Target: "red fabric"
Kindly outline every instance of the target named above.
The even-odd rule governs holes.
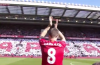
[[[64,41],[59,41],[59,42],[55,41],[53,43],[52,41],[48,41],[48,40],[42,39],[40,41],[41,50],[42,50],[42,65],[63,65],[63,55],[64,55],[64,48],[65,48],[66,44]],[[49,53],[49,51],[51,52]],[[52,62],[53,60],[54,62]],[[50,55],[52,55],[50,56]],[[51,51],[50,50],[51,50]],[[50,54],[50,55],[49,54]],[[53,56],[53,57],[52,57]]]

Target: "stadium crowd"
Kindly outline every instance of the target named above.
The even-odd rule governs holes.
[[[17,56],[41,56],[41,50],[38,39],[6,39],[2,38],[1,40],[0,38],[0,54],[4,56],[6,55],[10,56],[8,55],[12,56],[10,55]],[[99,45],[100,47],[100,42],[98,41],[79,41],[67,40],[67,45],[64,52],[65,52],[64,55],[67,56],[73,55],[79,57],[84,57],[91,56],[95,57],[100,56],[100,49]]]
[[[37,39],[20,39],[16,38],[18,39],[10,38],[0,38],[0,56],[12,56],[10,55],[15,56],[33,56],[31,57],[36,56],[41,56],[41,50],[39,44],[39,40]],[[100,41],[89,41],[83,40],[85,41],[77,40],[67,40],[67,45],[64,52],[65,52],[64,55],[67,56],[76,55],[74,56],[80,57],[95,56],[95,57],[100,56]],[[31,36],[39,36],[41,32],[41,29],[43,29],[42,27],[40,28],[37,26],[39,25],[35,26],[32,25],[28,26],[30,25],[26,26],[28,25],[21,26],[23,25],[0,25],[0,35],[16,35]],[[66,37],[78,37],[82,38],[86,37],[91,38],[99,38],[100,36],[99,32],[100,32],[98,29],[92,28],[81,28],[66,27],[66,29],[60,28],[63,32]]]
[[[12,25],[14,26],[10,25],[0,25],[0,35],[18,35],[31,36],[39,36],[41,32],[41,29],[45,28],[44,27],[37,25],[38,26],[34,25],[36,26],[32,25]],[[88,28],[74,27],[66,27],[66,29],[64,29],[62,28],[64,27],[60,28],[63,32],[66,37],[76,37],[85,38],[83,37],[92,38],[99,38],[100,36],[100,30],[99,32],[98,28]]]

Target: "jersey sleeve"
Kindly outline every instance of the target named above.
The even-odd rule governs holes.
[[[43,39],[43,37],[39,37],[39,40]]]
[[[61,44],[63,44],[63,47],[67,47],[65,46],[67,45],[65,41],[60,41]]]
[[[45,39],[41,37],[39,39],[39,43],[40,45],[44,43],[45,41]]]

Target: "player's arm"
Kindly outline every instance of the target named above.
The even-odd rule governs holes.
[[[52,21],[53,17],[51,15],[49,18],[49,25],[41,32],[40,37],[41,38],[45,37],[45,36],[49,30],[52,25]]]
[[[66,42],[66,40],[64,36],[60,30],[59,32],[59,36],[61,40]]]
[[[62,41],[66,41],[65,37],[64,36],[60,30],[58,30],[59,32],[59,36],[61,40]],[[58,19],[56,19],[56,21],[55,28],[58,29]]]

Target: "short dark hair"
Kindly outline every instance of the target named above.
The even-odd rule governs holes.
[[[92,65],[100,65],[100,62],[95,62],[97,63],[93,63]]]
[[[49,30],[49,34],[52,38],[55,37],[59,36],[59,32],[56,28],[52,28]]]

